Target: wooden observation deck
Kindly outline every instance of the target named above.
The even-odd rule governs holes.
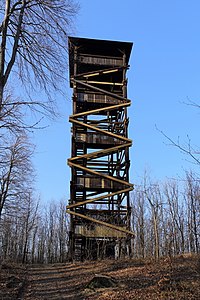
[[[131,230],[130,221],[131,210],[129,196],[129,192],[133,189],[133,185],[129,182],[129,169],[130,165],[129,154],[129,148],[133,143],[128,137],[128,128],[129,120],[127,114],[127,109],[131,102],[127,97],[127,85],[126,72],[128,68],[128,63],[133,43],[89,39],[73,37],[69,37],[69,51],[70,85],[73,89],[73,113],[68,120],[72,123],[72,133],[71,156],[67,163],[71,168],[70,201],[66,211],[70,214],[70,254],[72,259],[94,259],[100,256],[120,256],[122,252],[130,255],[130,242],[134,234]]]

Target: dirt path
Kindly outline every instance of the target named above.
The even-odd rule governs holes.
[[[54,265],[40,266],[30,268],[28,272],[29,274],[28,278],[29,284],[23,298],[27,300],[32,299],[37,300],[42,299],[46,300],[55,299],[61,300],[66,299],[83,299],[81,292],[84,283],[79,277],[79,267],[75,265],[71,264],[58,264]]]
[[[42,300],[40,299],[47,300],[57,300],[57,299],[61,300],[65,299],[78,300],[86,299],[85,289],[89,281],[93,278],[95,274],[98,274],[102,272],[106,272],[109,263],[101,262],[87,262],[83,263],[65,264],[43,265],[39,265],[28,269],[28,285],[23,298],[25,300]]]
[[[200,299],[200,287],[199,258],[195,257],[179,257],[170,262],[168,259],[158,262],[160,263],[129,260],[115,261],[111,260],[98,262],[90,262],[71,264],[60,264],[32,267],[28,271],[29,277],[28,279],[29,283],[23,300],[40,300],[44,299],[49,300],[61,300],[65,299],[76,300],[111,300],[148,299],[175,299],[179,300],[188,299],[195,300]],[[116,280],[117,286],[113,288],[89,289],[86,288],[89,281],[93,278],[95,274],[102,274],[110,276]]]
[[[65,299],[72,300],[129,300],[133,299],[166,300],[195,300],[200,299],[200,257],[196,256],[182,256],[174,258],[171,262],[168,258],[162,259],[157,264],[155,261],[125,260],[116,261],[112,260],[69,264],[39,265],[26,267],[17,265],[2,265],[0,269],[0,300],[61,300]],[[96,273],[109,276],[115,279],[117,286],[110,288],[98,288],[88,289],[87,285]]]

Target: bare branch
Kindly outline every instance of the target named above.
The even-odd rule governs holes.
[[[192,146],[191,145],[191,141],[189,137],[190,136],[187,136],[188,140],[188,142],[186,146],[185,146],[181,144],[180,145],[179,136],[177,142],[173,140],[168,136],[161,130],[159,130],[156,126],[156,128],[170,143],[169,145],[176,147],[183,153],[187,155],[192,158],[192,159],[196,164],[200,165],[200,160],[197,155],[199,154],[199,151],[194,150]]]
[[[73,20],[78,10],[78,5],[72,0],[26,0],[21,1],[7,0],[7,6],[5,16],[2,22],[0,36],[2,40],[1,46],[0,73],[0,91],[1,103],[3,100],[3,92],[6,84],[12,72],[17,72],[19,79],[28,91],[28,86],[37,92],[41,89],[45,91],[50,100],[52,96],[51,89],[62,90],[61,83],[66,80],[67,56],[67,35],[72,32],[73,24]]]

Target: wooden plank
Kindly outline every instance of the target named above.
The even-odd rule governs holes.
[[[83,116],[85,116],[93,114],[98,114],[99,112],[106,111],[104,112],[111,111],[117,109],[126,107],[130,106],[130,104],[128,101],[127,103],[123,103],[115,105],[105,107],[92,110],[71,115],[71,116],[68,117],[71,118],[75,118]]]
[[[113,217],[119,216],[119,215],[121,216],[126,214],[128,210],[123,209],[119,210],[115,209],[107,210],[109,209],[100,209],[88,208],[84,210],[86,211],[85,212],[92,215],[97,214],[105,214],[105,216],[110,217],[113,213]]]
[[[68,165],[72,167],[77,167],[75,168],[80,169],[88,173],[95,175],[99,177],[102,177],[110,180],[113,181],[129,186],[133,188],[133,184],[127,182],[111,176],[100,173],[89,169],[80,165],[73,163],[68,160]]]
[[[108,227],[100,225],[95,225],[95,228],[92,228],[92,231],[91,229],[86,227],[83,225],[79,225],[77,226],[76,227],[76,234],[80,234],[88,238],[88,237],[91,238],[126,238],[126,233],[114,230]]]
[[[108,154],[110,154],[118,150],[120,150],[126,147],[131,147],[132,145],[132,143],[127,143],[129,144],[125,144],[113,147],[112,148],[104,149],[90,153],[81,155],[79,156],[73,157],[69,159],[68,160],[68,161],[72,161],[84,158],[88,159],[86,160],[97,158],[104,156]]]
[[[78,77],[87,77],[87,75],[92,75],[98,73],[99,75],[108,73],[109,72],[119,71],[123,69],[128,69],[128,65],[127,67],[122,66],[120,67],[116,67],[118,68],[114,67],[105,69],[101,69],[97,71],[92,71],[88,72],[80,73],[76,75],[76,79]],[[73,77],[69,78],[71,79],[75,78]]]
[[[132,140],[122,136],[120,136],[111,132],[103,130],[97,127],[95,127],[91,125],[84,123],[80,121],[76,120],[71,117],[69,119],[70,122],[75,123],[79,125],[93,130],[96,131],[103,133],[104,135],[108,135],[121,140],[128,142],[132,142]]]
[[[67,209],[66,212],[75,216],[78,216],[79,217],[95,223],[111,228],[114,230],[115,230],[126,233],[128,235],[135,236],[135,233],[122,227],[114,225],[114,224],[107,223],[90,217],[79,213],[77,213],[73,211]]]
[[[122,190],[108,194],[100,196],[96,198],[88,199],[84,201],[73,204],[67,206],[67,209],[73,208],[86,204],[95,202],[100,200],[103,199],[109,198],[120,194],[122,193],[126,193],[132,190],[132,188],[128,188],[123,190]]]
[[[123,83],[109,82],[94,81],[83,81],[89,84],[95,84],[106,85],[119,86],[123,86]]]
[[[124,101],[132,103],[131,102],[131,100],[119,95],[113,93],[97,87],[90,85],[80,80],[74,79],[75,78],[71,79],[73,81],[84,86],[93,90],[99,91],[100,92],[106,95],[109,95],[113,97]]]
[[[87,78],[90,77],[102,75],[111,73],[118,72],[120,68],[116,69],[114,69],[104,70],[93,73],[88,73],[83,75],[83,77]]]
[[[110,59],[123,60],[123,58],[118,56],[113,56],[101,55],[88,53],[84,53],[80,52],[79,54],[79,58],[81,56],[86,57],[101,58]]]

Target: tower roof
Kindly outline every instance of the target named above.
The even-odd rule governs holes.
[[[96,55],[105,56],[118,57],[122,57],[122,53],[126,53],[126,62],[127,66],[130,56],[131,51],[133,44],[132,42],[126,42],[118,41],[106,40],[94,39],[75,37],[70,37],[68,38],[69,46],[69,62],[70,74],[73,74],[73,67],[74,63],[73,58],[73,50],[75,46],[79,48],[81,53],[84,54]]]

